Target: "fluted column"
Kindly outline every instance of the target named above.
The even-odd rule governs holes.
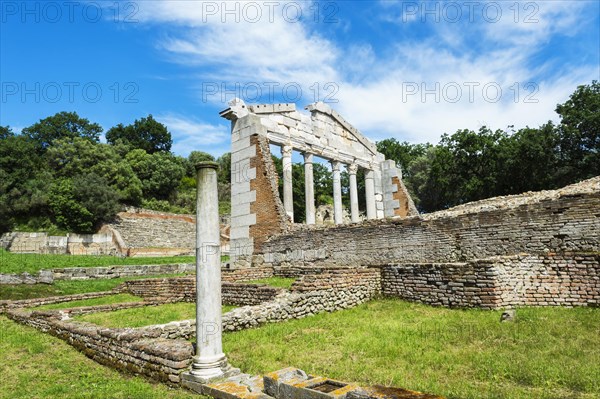
[[[343,224],[343,208],[342,204],[341,181],[341,163],[336,161],[332,161],[333,181],[333,189],[334,211],[334,221],[336,225]]]
[[[306,224],[311,225],[315,225],[315,209],[314,186],[313,163],[313,154],[306,153],[304,154],[305,170],[305,197],[306,219]]]
[[[293,193],[292,176],[292,155],[293,147],[287,145],[282,147],[282,155],[283,177],[283,198],[284,208],[292,224],[294,221]]]
[[[367,219],[371,220],[377,218],[376,202],[375,193],[374,175],[374,171],[368,169],[365,174],[365,188],[367,211]]]
[[[352,223],[359,223],[359,207],[358,198],[357,177],[357,173],[358,167],[355,163],[348,166],[350,190],[350,199],[351,215],[351,219]]]

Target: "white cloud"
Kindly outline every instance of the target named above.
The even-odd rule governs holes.
[[[495,23],[485,22],[480,5],[475,22],[463,21],[453,24],[443,22],[424,25],[420,15],[411,19],[410,29],[425,28],[425,35],[388,36],[385,55],[376,52],[366,36],[360,45],[336,42],[320,34],[315,25],[286,21],[280,10],[252,24],[241,9],[252,2],[238,2],[239,22],[221,10],[209,15],[207,7],[222,2],[180,1],[153,1],[140,3],[142,20],[151,23],[155,22],[177,28],[161,39],[158,47],[174,61],[197,69],[199,88],[202,82],[227,83],[229,87],[236,82],[277,82],[281,85],[297,81],[308,94],[313,83],[338,82],[339,90],[335,97],[340,103],[332,105],[368,136],[376,140],[392,136],[402,140],[437,142],[442,133],[464,128],[478,129],[482,124],[493,128],[536,126],[556,117],[554,110],[557,103],[564,102],[577,85],[588,83],[598,75],[598,66],[585,65],[555,65],[565,59],[539,55],[548,42],[559,35],[573,35],[586,26],[584,16],[592,2],[518,2],[519,14],[515,14],[514,2],[494,2],[480,3],[502,5],[502,17]],[[182,135],[194,135],[198,126],[214,134],[215,140],[228,140],[217,126],[176,118],[172,123]],[[381,2],[382,20],[388,23],[401,14],[398,8],[403,2]],[[487,101],[481,89],[486,86],[499,85],[503,92],[498,102]],[[532,97],[538,103],[525,103],[527,82],[534,82],[540,90]],[[444,97],[444,85],[452,96],[452,88],[460,87],[463,95],[455,104]],[[439,102],[432,93],[422,98],[423,87],[439,90]],[[418,89],[417,95],[405,96],[404,92],[415,85]],[[475,84],[474,99],[469,102],[469,86]],[[182,139],[177,147],[183,149],[187,139]],[[521,90],[516,102],[514,97],[517,86]],[[192,141],[201,146],[208,141]],[[223,102],[221,96],[216,96],[215,102]]]
[[[166,114],[155,118],[166,126],[172,134],[174,143],[172,147],[172,151],[179,155],[187,156],[192,150],[201,150],[218,156],[224,152],[229,151],[230,129],[226,123],[216,125],[174,114]]]

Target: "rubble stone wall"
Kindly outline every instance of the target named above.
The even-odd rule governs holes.
[[[180,374],[188,370],[191,364],[193,353],[192,343],[186,341],[148,337],[144,329],[113,329],[100,327],[89,323],[82,323],[63,320],[54,316],[45,317],[41,312],[31,312],[21,309],[15,309],[8,312],[8,317],[22,324],[28,325],[49,333],[66,341],[89,357],[100,363],[126,372],[144,375],[158,381],[177,385],[180,381]]]

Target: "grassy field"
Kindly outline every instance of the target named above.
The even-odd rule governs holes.
[[[244,282],[250,284],[264,284],[275,287],[289,289],[296,280],[295,278],[288,278],[274,277],[268,278],[255,280]]]
[[[30,310],[47,310],[64,309],[77,307],[105,305],[121,303],[136,302],[140,302],[144,299],[130,294],[117,294],[115,295],[110,295],[102,297],[89,299],[66,302],[44,305],[32,308]]]
[[[165,277],[180,277],[183,275],[174,275],[145,276],[122,278],[73,281],[66,281],[62,280],[56,281],[51,285],[40,284],[32,285],[21,284],[19,285],[0,285],[0,300],[15,300],[37,298],[52,296],[68,295],[92,292],[100,292],[112,290],[125,281],[132,280]]]
[[[138,265],[161,264],[184,263],[195,263],[195,256],[161,257],[152,257],[126,258],[114,256],[87,256],[32,254],[25,254],[13,253],[0,249],[0,273],[5,274],[28,272],[29,273],[35,273],[43,269],[65,268],[72,267],[94,267],[120,265]]]
[[[160,384],[155,384],[139,377],[129,377],[93,361],[63,341],[34,329],[15,323],[0,315],[0,374],[0,399],[93,399],[100,398],[123,399],[197,399],[202,397],[181,389],[175,390]]]
[[[168,323],[172,321],[178,321],[190,319],[194,319],[196,306],[195,303],[174,303],[155,306],[149,306],[141,308],[124,309],[110,312],[105,312],[82,315],[74,318],[75,320],[84,321],[107,327],[117,328],[134,327],[141,327],[151,325]],[[235,308],[234,306],[222,306],[223,314]]]
[[[590,399],[600,397],[600,309],[526,308],[518,310],[518,321],[514,323],[499,323],[500,311],[456,310],[436,308],[394,300],[378,300],[348,310],[277,324],[272,324],[256,329],[224,334],[224,348],[232,364],[249,373],[263,373],[289,366],[299,367],[309,373],[365,384],[380,384],[398,386],[444,395],[450,398],[563,399],[567,398]]]

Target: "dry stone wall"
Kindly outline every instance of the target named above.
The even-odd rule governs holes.
[[[185,341],[151,337],[145,329],[117,329],[103,328],[92,324],[75,322],[68,320],[60,320],[58,312],[31,312],[21,309],[14,309],[7,312],[8,317],[20,323],[45,331],[66,341],[89,357],[98,362],[117,369],[131,373],[144,375],[161,382],[176,384],[180,383],[180,374],[188,370],[191,364],[193,353],[192,343]]]

